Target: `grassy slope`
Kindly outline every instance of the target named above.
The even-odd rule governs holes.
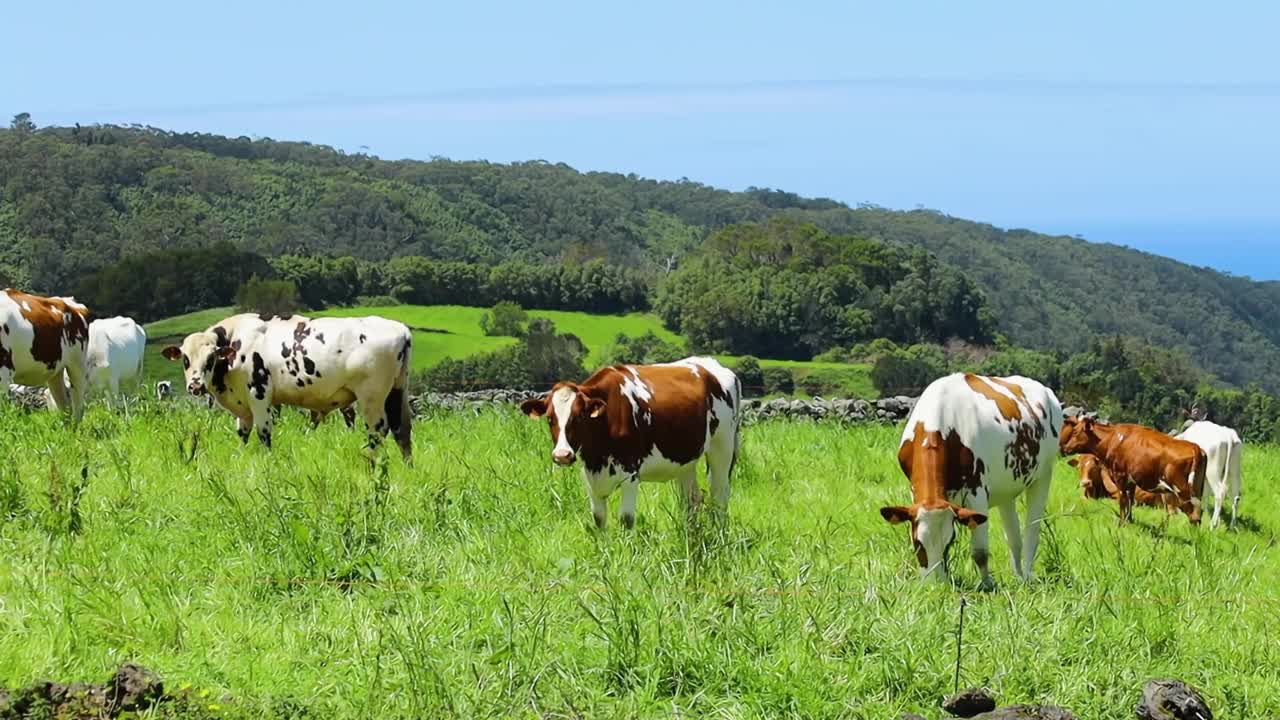
[[[273,451],[240,446],[224,416],[181,404],[140,406],[127,416],[92,408],[80,433],[69,435],[53,414],[24,415],[3,406],[0,451],[13,460],[0,473],[0,678],[13,686],[38,678],[99,679],[127,657],[154,668],[170,683],[232,695],[221,716],[272,717],[301,706],[313,717],[894,717],[905,709],[937,717],[936,701],[951,688],[959,591],[919,585],[905,530],[882,522],[875,508],[908,498],[893,452],[898,429],[774,422],[747,428],[728,526],[684,525],[672,485],[645,484],[634,532],[611,530],[593,532],[578,472],[550,466],[546,428],[509,411],[443,416],[416,425],[416,470],[392,458],[382,481],[361,464],[361,436],[332,421],[309,435],[299,414],[285,413]],[[1000,529],[991,532],[998,593],[968,594],[962,683],[991,686],[1006,702],[1057,701],[1084,718],[1128,717],[1145,678],[1172,674],[1204,688],[1217,717],[1269,719],[1280,698],[1280,650],[1270,629],[1280,597],[1280,496],[1269,487],[1280,470],[1280,448],[1251,446],[1245,452],[1246,520],[1240,532],[1191,530],[1182,516],[1160,529],[1160,512],[1139,508],[1136,524],[1117,529],[1111,504],[1080,500],[1070,469],[1060,462],[1034,584],[1013,582]],[[88,460],[89,482],[78,507],[80,530],[70,532],[70,486],[83,458]],[[962,532],[951,563],[960,591],[977,586]],[[197,431],[201,438],[194,461],[184,463],[177,444]]]
[[[308,314],[314,316],[350,316],[379,315],[403,322],[414,330],[414,365],[416,369],[429,367],[448,357],[459,358],[495,350],[513,342],[510,338],[484,336],[478,325],[487,309],[461,306],[396,306],[392,307],[363,307],[335,309]],[[585,365],[592,369],[603,362],[602,352],[618,333],[636,336],[651,331],[669,341],[679,340],[678,336],[663,327],[659,319],[650,314],[598,315],[576,312],[533,310],[532,315],[551,319],[560,331],[575,333],[591,351]],[[231,308],[215,308],[146,324],[149,340],[145,369],[149,384],[160,379],[178,380],[180,376],[178,364],[166,361],[159,353],[164,345],[178,342],[185,334],[202,330],[234,312]],[[836,374],[849,394],[860,397],[873,397],[877,394],[870,382],[868,366],[776,360],[761,360],[762,367],[780,366],[796,369],[800,376],[816,370]],[[730,365],[738,360],[733,356],[716,356]]]

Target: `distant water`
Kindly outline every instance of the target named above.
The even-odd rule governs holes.
[[[1192,265],[1208,267],[1257,280],[1280,280],[1280,228],[1223,229],[1207,228],[1100,227],[1091,228],[1055,229],[1051,231],[1071,235],[1078,235],[1089,241],[1111,243],[1169,257]]]

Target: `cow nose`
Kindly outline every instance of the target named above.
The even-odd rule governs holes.
[[[203,383],[193,382],[188,385],[188,392],[193,395],[197,396],[203,394],[204,390]]]
[[[563,465],[569,465],[573,463],[576,455],[570,450],[557,450],[553,452],[553,460],[556,464]]]

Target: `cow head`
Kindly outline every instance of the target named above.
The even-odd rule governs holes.
[[[572,465],[585,438],[607,422],[605,415],[606,402],[602,399],[588,395],[581,387],[570,383],[559,383],[546,395],[526,401],[521,406],[521,410],[531,418],[547,417],[553,443],[552,460],[558,465]]]
[[[188,393],[198,396],[206,393],[213,382],[216,367],[219,362],[230,364],[237,351],[233,343],[229,342],[225,333],[199,332],[187,336],[181,346],[167,346],[162,352],[164,357],[172,361],[182,361]]]
[[[1090,451],[1096,447],[1100,441],[1096,431],[1096,420],[1090,416],[1065,418],[1059,440],[1060,453],[1064,455],[1071,455]]]
[[[950,547],[955,540],[955,524],[960,523],[973,529],[987,521],[987,515],[943,501],[935,501],[911,506],[890,506],[879,509],[882,517],[892,524],[910,522],[911,540],[916,553],[922,578],[943,581],[947,578],[946,560]]]
[[[1083,496],[1088,499],[1099,499],[1109,497],[1110,491],[1104,478],[1105,469],[1095,455],[1084,454],[1068,460],[1068,465],[1079,470],[1079,482]]]

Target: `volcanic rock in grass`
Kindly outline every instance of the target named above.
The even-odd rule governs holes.
[[[971,718],[982,713],[995,710],[997,705],[996,701],[992,695],[983,689],[971,688],[959,692],[943,702],[943,709],[953,716],[961,718]]]
[[[1153,679],[1144,684],[1142,696],[1135,710],[1137,717],[1141,720],[1213,720],[1213,715],[1198,690],[1179,681],[1168,679]]]
[[[926,720],[922,716],[912,713],[904,713],[900,715],[899,720]]]
[[[120,667],[110,680],[105,685],[104,690],[114,713],[145,711],[162,700],[165,696],[163,683],[157,675],[145,668],[132,663],[127,663]]]
[[[976,716],[973,720],[1077,720],[1076,716],[1067,709],[1055,706],[1045,705],[1034,706],[1030,705],[1016,705],[1005,707]]]

